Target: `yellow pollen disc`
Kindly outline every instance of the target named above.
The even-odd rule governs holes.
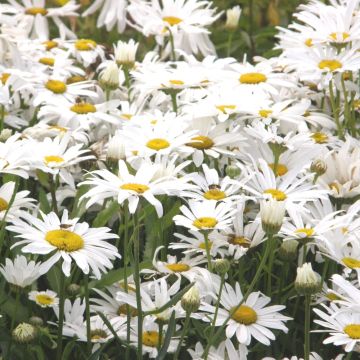
[[[82,115],[90,113],[94,113],[96,112],[96,108],[93,104],[89,103],[78,103],[70,107],[70,109],[71,111]]]
[[[48,51],[58,46],[58,43],[56,41],[50,40],[48,41],[46,41],[42,43],[46,48],[47,51],[48,49]]]
[[[145,185],[141,184],[132,183],[128,183],[120,186],[121,189],[126,190],[133,191],[139,194],[141,194],[149,190],[149,187]]]
[[[178,80],[174,79],[175,80],[169,80],[169,83],[173,85],[184,85],[184,82],[182,80]]]
[[[53,125],[49,126],[49,129],[54,130],[60,131],[61,132],[65,132],[63,133],[67,132],[67,129],[63,127],[56,125]]]
[[[55,64],[55,60],[54,58],[50,58],[44,57],[39,59],[39,63],[44,64],[42,65],[53,66]]]
[[[342,227],[341,230],[341,231],[344,235],[348,233],[349,231],[350,230],[346,227]]]
[[[340,300],[341,300],[341,298],[335,294],[333,293],[327,293],[326,296],[327,299],[331,301]]]
[[[360,324],[350,324],[346,326],[345,327],[343,330],[351,339],[360,339]]]
[[[36,300],[39,304],[44,305],[50,305],[54,303],[54,299],[48,295],[44,294],[40,294],[36,295]]]
[[[211,189],[204,193],[204,198],[208,200],[221,200],[227,197],[226,193],[225,192],[218,189]]]
[[[160,337],[158,332],[156,331],[144,331],[142,335],[142,341],[143,345],[151,347],[156,347],[159,345]]]
[[[83,76],[75,75],[76,76],[72,76],[68,78],[66,82],[67,84],[71,84],[84,81],[87,79]]]
[[[331,190],[336,191],[339,195],[340,191],[340,188],[338,183],[334,182],[330,183],[328,185]]]
[[[232,320],[233,319],[239,323],[246,325],[250,325],[256,322],[257,320],[257,313],[250,307],[245,305],[241,305],[235,312],[232,316]]]
[[[234,110],[236,109],[236,105],[219,105],[215,107],[220,111],[225,114],[227,113],[227,110]]]
[[[327,143],[329,138],[327,134],[320,132],[314,132],[316,133],[311,133],[313,134],[309,136],[316,142],[314,143],[322,144]]]
[[[134,317],[138,315],[137,309],[131,306],[126,304],[123,304],[119,306],[117,314],[120,316],[122,315],[126,315],[128,314],[132,317]],[[128,308],[129,312],[127,310]]]
[[[30,7],[32,8],[28,8],[25,10],[25,14],[30,15],[31,15],[35,16],[39,14],[43,16],[47,15],[48,11],[44,8],[38,7]]]
[[[214,228],[217,224],[218,222],[216,218],[210,217],[201,217],[199,218],[198,218],[193,221],[193,225],[199,229],[208,228]]]
[[[287,197],[285,193],[280,190],[274,189],[268,189],[264,191],[264,194],[268,194],[272,195],[273,199],[277,200],[278,201],[284,201]]]
[[[251,244],[251,241],[245,237],[231,236],[230,237],[228,241],[231,244],[240,246],[245,248],[249,248]]]
[[[322,70],[329,70],[332,72],[340,68],[342,68],[342,64],[337,60],[323,60],[319,62],[318,67]]]
[[[163,21],[167,22],[170,26],[173,26],[178,24],[182,22],[183,20],[177,17],[169,16],[165,17],[163,17]]]
[[[150,149],[158,151],[169,147],[170,145],[170,144],[166,139],[156,138],[147,142],[146,145]]]
[[[193,142],[187,143],[186,145],[200,150],[211,149],[214,144],[214,142],[209,137],[200,135],[192,138]]]
[[[264,109],[259,111],[259,115],[263,118],[266,118],[274,112],[271,110],[266,110]]]
[[[184,272],[189,270],[190,268],[190,266],[186,264],[180,263],[176,263],[174,264],[167,264],[166,267],[170,270],[174,272]]]
[[[288,169],[286,165],[282,164],[277,164],[276,169],[276,176],[281,176],[285,175],[288,171]],[[274,163],[269,163],[271,164],[268,164],[270,168],[274,171],[275,166]]]
[[[329,35],[329,36],[332,40],[337,41],[341,39],[341,41],[344,41],[350,37],[350,34],[346,32],[340,33],[336,33],[334,32]]]
[[[54,155],[44,156],[44,161],[46,165],[49,165],[49,163],[54,163],[52,162],[59,164],[65,161],[64,160],[62,157]]]
[[[65,93],[67,89],[67,85],[64,82],[56,80],[49,80],[45,85],[46,88],[54,93],[59,94]]]
[[[91,340],[96,342],[97,341],[102,339],[106,339],[107,337],[107,335],[105,331],[101,329],[94,329],[96,330],[91,330],[90,334]]]
[[[2,73],[0,77],[0,79],[3,85],[7,84],[6,83],[6,82],[11,75],[12,74],[6,73]]]
[[[261,73],[257,73],[253,72],[255,73],[246,73],[241,75],[239,79],[240,83],[245,84],[257,84],[268,81],[267,80],[267,76]]]
[[[79,51],[89,51],[94,49],[97,45],[98,44],[94,41],[90,39],[80,39],[75,42],[75,48]]]
[[[307,47],[312,47],[313,45],[312,39],[310,38],[309,38],[304,41],[306,42],[304,42]]]
[[[360,260],[359,260],[352,258],[348,257],[344,257],[343,259],[342,257],[342,262],[348,267],[352,269],[360,268]]]
[[[9,205],[7,201],[4,199],[0,197],[0,212],[3,211],[7,210],[8,209],[8,205]]]
[[[296,229],[295,232],[297,234],[303,234],[307,236],[305,237],[311,237],[314,233],[314,229],[310,228],[298,228],[300,229]]]
[[[199,248],[205,250],[206,250],[206,244],[207,243],[203,242],[199,244]],[[208,248],[211,249],[213,244],[213,242],[209,241],[208,244]]]
[[[79,235],[75,233],[68,230],[58,229],[60,230],[52,230],[46,233],[45,240],[47,241],[52,245],[63,251],[70,252],[76,251],[82,249],[84,246],[84,242],[83,238]]]
[[[131,120],[133,116],[132,114],[122,114],[121,117],[125,118],[127,120]]]

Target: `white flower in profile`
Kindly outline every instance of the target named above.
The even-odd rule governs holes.
[[[240,17],[242,10],[239,5],[237,5],[232,8],[227,10],[226,13],[226,21],[225,28],[228,30],[236,30],[238,26]]]
[[[45,291],[31,291],[28,296],[30,300],[34,301],[38,305],[42,307],[42,308],[51,307],[57,307],[59,304],[59,298],[57,297],[57,293],[51,290],[47,290]]]
[[[321,276],[312,269],[311,263],[304,263],[302,266],[297,268],[297,275],[295,281],[295,288],[300,294],[311,295],[316,293],[320,291],[321,287]]]
[[[17,255],[14,260],[7,258],[5,261],[5,265],[0,265],[0,271],[3,276],[8,283],[22,288],[26,287],[30,285],[34,282],[40,277],[48,271],[51,265],[47,262],[44,263],[32,261],[28,261],[25,256],[21,255]]]
[[[138,47],[139,43],[135,42],[132,38],[127,43],[123,41],[119,40],[115,46],[114,44],[114,55],[116,63],[120,66],[125,66],[129,68],[133,67],[135,63],[136,58],[136,54]]]
[[[88,224],[84,222],[80,223],[78,218],[69,219],[67,210],[64,210],[62,217],[60,219],[54,212],[47,214],[41,213],[41,220],[28,213],[23,212],[19,218],[13,219],[12,225],[8,226],[7,230],[17,233],[17,237],[24,239],[15,243],[13,247],[25,245],[21,248],[24,253],[28,253],[44,255],[52,254],[47,262],[52,266],[61,259],[63,260],[62,269],[66,276],[70,276],[72,261],[74,260],[80,269],[86,274],[92,273],[97,278],[101,278],[101,273],[105,273],[113,267],[112,260],[120,257],[116,247],[108,243],[106,240],[117,238],[117,235],[110,233],[110,229],[105,227],[97,228],[90,228]]]
[[[265,233],[270,234],[277,234],[281,228],[285,214],[285,201],[279,201],[271,197],[271,198],[260,201],[260,215],[263,229]]]

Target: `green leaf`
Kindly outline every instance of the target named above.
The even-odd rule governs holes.
[[[81,217],[84,212],[85,214],[86,208],[86,200],[80,201],[81,196],[83,195],[89,190],[90,186],[86,185],[83,185],[78,188],[75,198],[73,208],[71,213],[71,217],[73,218],[77,217]]]
[[[67,343],[63,351],[62,356],[62,360],[66,360],[71,359],[71,356],[70,356],[73,349],[76,345],[76,338],[73,339]]]
[[[103,313],[99,312],[96,313],[101,317],[101,318],[112,334],[117,341],[120,345],[124,345],[128,347],[130,347],[130,345],[122,341],[118,336],[118,335],[107,318]]]
[[[40,210],[47,214],[48,213],[51,211],[51,207],[45,192],[43,188],[39,188],[39,196]]]
[[[94,220],[92,224],[93,227],[101,227],[107,224],[110,219],[114,216],[114,214],[118,213],[120,206],[117,201],[112,201],[107,204],[107,206],[101,211],[100,211]]]
[[[176,327],[175,310],[174,310],[171,315],[168,325],[167,331],[165,336],[163,345],[156,359],[156,360],[160,360],[164,359],[167,354],[167,351],[170,344],[171,339],[174,333]]]

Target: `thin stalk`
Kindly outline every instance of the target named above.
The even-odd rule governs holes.
[[[205,231],[204,234],[205,242],[205,246],[206,254],[208,265],[208,269],[211,273],[212,271],[212,261],[210,251],[211,244],[210,244],[208,231]]]
[[[330,80],[329,85],[330,101],[332,109],[332,112],[334,117],[338,132],[338,135],[340,139],[343,139],[343,132],[342,127],[340,123],[339,114],[339,109],[336,103],[336,98],[334,94],[333,84],[332,80]]]
[[[125,84],[127,88],[128,96],[128,100],[130,104],[131,102],[131,89],[130,76],[130,72],[128,66],[124,66],[123,69],[125,77]]]
[[[228,37],[227,48],[227,56],[228,58],[231,54],[231,50],[232,42],[234,34],[233,30],[232,32],[231,30]]]
[[[58,215],[59,215],[58,206],[57,207],[56,190],[56,182],[53,175],[51,174],[49,174],[49,178],[50,190],[52,202],[52,208],[54,212]]]
[[[60,275],[59,296],[59,322],[58,326],[57,343],[57,351],[56,360],[61,360],[62,356],[62,335],[63,331],[64,313],[65,291],[65,276],[61,268],[60,271]]]
[[[275,245],[274,247],[275,241],[275,240],[273,237],[270,244],[270,250],[269,261],[268,270],[267,289],[267,294],[270,298],[271,297],[272,281],[272,271],[274,259]]]
[[[180,351],[181,349],[182,343],[188,330],[191,317],[190,319],[190,316],[191,314],[188,310],[186,313],[184,325],[181,333],[180,340],[179,342],[174,356],[173,359],[176,360],[179,358]]]
[[[173,110],[176,114],[178,112],[177,99],[177,92],[173,90],[170,90],[170,94],[172,103]]]
[[[167,28],[169,32],[170,43],[171,49],[171,59],[172,61],[176,61],[175,48],[174,42],[174,38],[170,28]]]
[[[309,360],[310,354],[310,303],[311,295],[305,295],[305,318],[304,335],[305,339],[304,340],[304,360]]]
[[[18,289],[16,289],[15,301],[15,305],[13,315],[11,322],[10,330],[10,334],[12,334],[13,329],[14,330],[16,314],[17,314],[17,310],[20,298],[20,292],[22,289],[20,288]],[[13,337],[11,336],[9,341],[6,353],[6,355],[5,359],[11,360],[10,355],[11,350],[13,341]]]
[[[5,111],[5,107],[6,106],[2,105],[0,107],[0,131],[2,131],[4,127]]]
[[[87,345],[86,347],[88,356],[92,355],[91,354],[91,347],[92,349],[91,340],[91,332],[90,315],[90,311],[89,292],[88,282],[89,276],[85,275],[84,289],[85,293],[85,303],[86,309],[85,307],[86,315],[86,327],[87,341]]]
[[[160,319],[158,319],[159,338],[158,344],[157,345],[157,349],[159,353],[162,345],[163,339],[163,326],[164,324],[162,320]]]
[[[253,35],[254,11],[253,0],[248,0],[249,12],[249,28],[248,33],[250,41],[250,51],[251,59],[255,54],[255,45]]]

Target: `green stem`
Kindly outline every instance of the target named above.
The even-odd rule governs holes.
[[[179,356],[182,344],[189,327],[190,319],[191,319],[190,317],[191,313],[188,311],[187,310],[186,315],[184,325],[182,330],[180,340],[179,342],[174,356],[173,359],[176,360],[180,357]]]
[[[177,99],[177,91],[171,90],[170,89],[170,93],[172,104],[173,110],[176,114],[178,112]]]
[[[255,45],[253,35],[254,11],[253,0],[248,0],[249,12],[249,29],[248,33],[250,41],[250,53],[251,59],[255,54]]]
[[[209,235],[208,231],[205,231],[204,234],[205,242],[205,246],[206,254],[208,265],[208,269],[211,273],[212,271],[212,261],[210,251],[211,244],[210,243],[208,235],[209,237]]]
[[[15,300],[14,312],[13,315],[11,323],[11,327],[10,328],[11,332],[13,331],[15,323],[15,320],[17,316],[17,311],[19,303],[20,297],[20,293],[21,289],[17,289]]]
[[[60,270],[60,274],[59,295],[59,319],[57,339],[57,353],[56,358],[57,360],[61,360],[62,356],[62,334],[63,332],[64,314],[65,290],[65,276],[61,268]]]
[[[56,190],[56,182],[53,175],[51,174],[49,174],[49,178],[50,190],[52,201],[52,207],[54,212],[58,215],[59,215],[58,206],[57,207]]]
[[[232,41],[234,33],[233,31],[230,31],[228,38],[227,47],[227,56],[228,58],[231,54],[231,49]]]
[[[89,357],[91,354],[91,350],[92,346],[91,341],[91,331],[90,314],[90,310],[89,293],[89,289],[88,285],[89,281],[88,282],[89,276],[85,275],[84,289],[85,293],[85,303],[86,309],[85,307],[86,317],[86,324],[87,344],[87,353]]]
[[[273,238],[271,239],[270,248],[269,262],[268,269],[267,290],[267,294],[270,298],[271,297],[272,283],[272,269],[274,260],[275,246],[275,239]]]
[[[311,295],[305,295],[305,318],[304,335],[305,339],[304,340],[304,360],[309,360],[310,354],[310,303]]]
[[[168,27],[169,34],[171,49],[171,59],[172,61],[176,61],[175,48],[173,35],[170,28]]]
[[[5,106],[3,105],[1,105],[0,110],[0,132],[2,131],[4,127],[5,111]]]
[[[125,83],[127,88],[128,94],[128,100],[130,104],[131,102],[131,91],[130,74],[129,68],[126,66],[124,66],[123,69],[125,77]]]
[[[332,111],[335,121],[337,127],[339,139],[344,139],[343,132],[339,117],[339,109],[336,103],[336,99],[334,93],[333,85],[333,81],[331,80],[330,79],[329,85],[330,101],[332,109]]]

